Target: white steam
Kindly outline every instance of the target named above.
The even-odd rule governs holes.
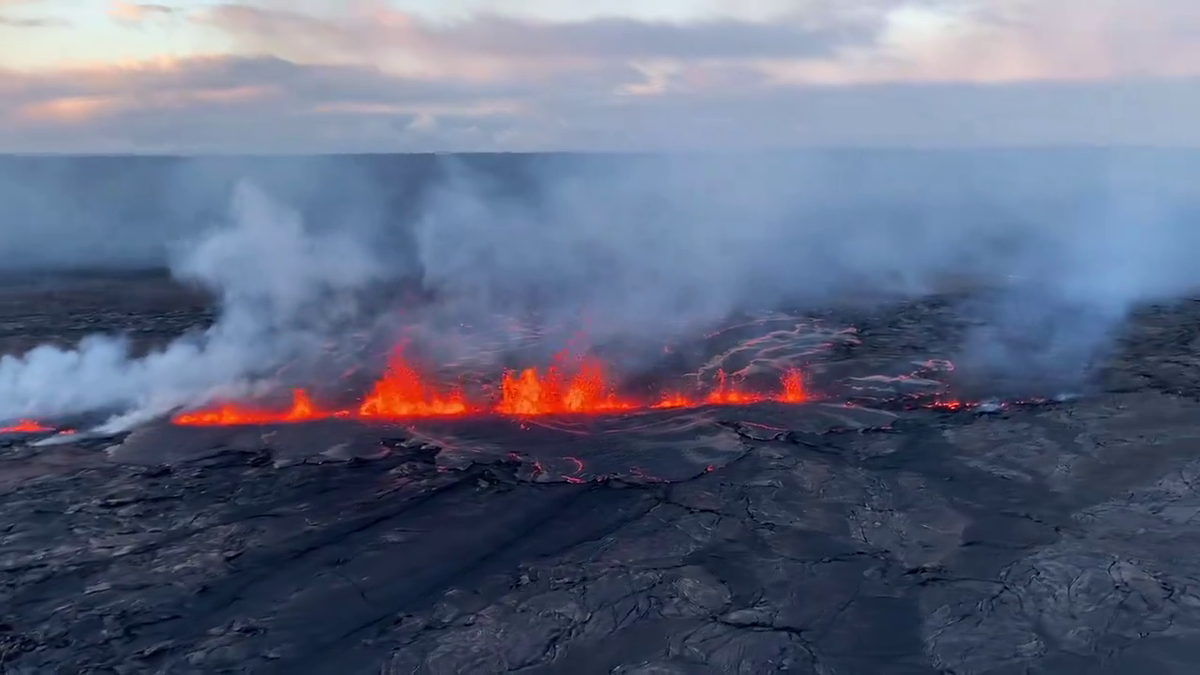
[[[992,154],[865,153],[634,158],[558,157],[432,160],[417,158],[286,160],[257,168],[275,179],[270,190],[337,230],[311,231],[292,213],[245,184],[236,190],[232,225],[213,230],[182,249],[171,265],[176,276],[209,287],[219,296],[222,312],[213,328],[136,359],[117,337],[91,337],[72,350],[44,347],[0,359],[0,420],[105,410],[142,416],[275,385],[279,368],[297,361],[314,360],[367,317],[377,331],[389,321],[363,316],[362,291],[417,264],[431,304],[387,317],[428,355],[446,365],[485,353],[498,360],[524,345],[529,332],[506,321],[513,313],[532,315],[546,331],[620,345],[635,354],[624,363],[660,357],[664,342],[701,332],[737,310],[834,304],[848,294],[909,298],[963,287],[992,289],[966,308],[979,323],[963,344],[959,368],[1003,379],[1076,379],[1137,302],[1177,299],[1199,287],[1200,201],[1188,182],[1186,162],[1137,156],[1120,172],[1116,155]],[[241,168],[198,163],[179,170],[180,184],[158,185],[154,190],[189,222]],[[14,239],[0,226],[0,251],[30,249],[31,230]]]
[[[336,326],[337,311],[347,311],[345,294],[384,277],[384,268],[358,243],[335,233],[318,235],[306,231],[297,214],[275,203],[255,187],[241,183],[234,193],[231,224],[213,229],[184,249],[172,269],[179,278],[200,284],[218,294],[221,312],[213,326],[202,333],[183,336],[160,350],[135,359],[126,340],[116,336],[91,336],[72,350],[43,345],[23,355],[0,357],[0,420],[24,417],[51,417],[97,411],[134,414],[135,418],[160,414],[182,405],[199,404],[216,397],[247,395],[282,366],[317,349]]]
[[[1112,333],[1136,302],[1181,297],[1200,286],[1200,266],[1193,263],[1200,239],[1194,194],[1153,188],[1164,176],[1152,174],[1080,187],[1078,178],[1053,174],[973,185],[968,165],[959,177],[917,165],[860,171],[839,185],[837,163],[742,156],[631,159],[611,171],[550,168],[534,176],[533,199],[499,199],[493,178],[448,158],[449,178],[432,196],[414,234],[426,282],[451,300],[433,309],[468,321],[486,311],[521,309],[531,303],[554,324],[573,325],[593,339],[641,340],[653,356],[665,340],[701,332],[736,310],[784,305],[825,305],[857,291],[881,298],[911,298],[957,288],[991,289],[986,303],[969,308],[983,324],[967,336],[962,359],[985,377],[1078,379],[1089,359],[1111,342]]]

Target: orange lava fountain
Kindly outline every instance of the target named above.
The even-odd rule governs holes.
[[[788,369],[785,373],[782,379],[783,392],[780,401],[787,403],[802,403],[810,399],[804,384],[802,375],[799,369],[793,367]]]
[[[390,419],[411,417],[452,416],[467,414],[470,410],[460,390],[442,394],[427,384],[419,372],[403,359],[402,355],[398,350],[393,353],[386,371],[382,378],[376,382],[373,388],[359,408],[358,416],[365,419]]]
[[[180,414],[173,418],[173,423],[183,426],[230,426],[300,422],[331,417],[334,413],[321,411],[313,403],[308,393],[302,389],[294,389],[292,405],[288,410],[281,412],[265,411],[233,404],[225,404],[215,409],[197,411]]]
[[[551,365],[543,376],[534,368],[525,369],[518,374],[512,371],[505,372],[501,387],[501,399],[494,412],[509,415],[536,415],[562,413],[601,413],[631,410],[641,407],[637,402],[619,398],[609,381],[604,365],[595,359],[582,359],[573,377],[567,377],[560,365]]]
[[[39,433],[45,433],[55,431],[55,428],[47,427],[33,420],[27,419],[23,419],[9,426],[0,428],[0,433],[24,433],[28,434]]]
[[[802,376],[798,368],[789,368],[781,379],[781,391],[774,394],[763,394],[747,390],[732,383],[724,371],[718,371],[718,380],[717,387],[703,398],[695,399],[680,393],[670,393],[661,398],[652,408],[658,409],[689,408],[707,405],[715,406],[722,405],[746,405],[768,401],[774,401],[788,403],[801,403],[811,400],[804,387]]]
[[[531,416],[553,414],[603,414],[650,409],[690,408],[711,405],[743,405],[766,401],[800,403],[809,400],[799,369],[789,369],[782,378],[780,391],[774,394],[760,394],[739,387],[720,371],[716,388],[706,395],[694,398],[677,392],[663,396],[654,403],[621,396],[617,391],[603,363],[589,356],[569,361],[566,353],[556,356],[552,365],[543,371],[536,368],[504,372],[497,398],[491,404],[473,405],[459,388],[443,390],[429,383],[397,350],[389,361],[388,368],[356,409],[332,411],[317,407],[304,389],[294,389],[292,405],[288,410],[274,412],[232,404],[224,404],[212,409],[183,413],[173,418],[174,424],[186,426],[229,426],[291,423],[336,417],[374,421],[460,416],[490,412],[508,416]]]

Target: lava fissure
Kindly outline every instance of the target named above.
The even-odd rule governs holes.
[[[57,430],[54,428],[45,426],[34,420],[28,419],[22,419],[8,426],[0,427],[0,434],[28,434],[49,433]]]
[[[572,358],[565,353],[556,356],[551,365],[543,370],[535,368],[504,372],[496,392],[489,401],[472,401],[460,386],[444,388],[432,384],[398,352],[394,352],[385,372],[356,407],[329,409],[317,405],[305,389],[294,389],[291,407],[281,411],[271,411],[227,402],[214,408],[180,413],[171,420],[175,424],[185,426],[229,426],[292,423],[332,418],[346,418],[367,421],[380,421],[489,414],[522,417],[558,414],[600,415],[651,409],[691,408],[709,405],[743,405],[767,401],[801,403],[809,400],[800,371],[792,367],[781,376],[779,391],[769,394],[758,393],[745,389],[720,372],[716,387],[706,395],[690,396],[681,392],[672,392],[653,397],[638,397],[620,393],[603,362],[592,357]]]

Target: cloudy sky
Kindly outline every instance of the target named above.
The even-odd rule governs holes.
[[[971,146],[1069,144],[1200,145],[1200,0],[243,0],[162,0],[163,5],[107,0],[0,0],[0,150],[24,152],[321,152],[325,151],[766,148],[808,146]]]

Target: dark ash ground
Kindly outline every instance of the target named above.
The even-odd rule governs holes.
[[[497,421],[384,429],[339,425],[242,431],[149,429],[121,438],[37,448],[25,437],[0,438],[0,673],[747,673],[794,672],[827,675],[1193,673],[1200,660],[1200,341],[1200,302],[1138,315],[1120,353],[1104,367],[1099,394],[1068,402],[1009,408],[994,415],[871,404],[871,386],[882,398],[895,383],[854,377],[913,371],[913,362],[945,357],[957,330],[950,304],[931,302],[825,318],[832,325],[857,326],[857,338],[833,345],[819,371],[828,383],[851,383],[864,398],[861,408],[816,404],[653,414],[605,422],[521,426]],[[203,303],[145,280],[6,290],[0,351],[101,330],[132,330],[154,340],[206,319]]]

